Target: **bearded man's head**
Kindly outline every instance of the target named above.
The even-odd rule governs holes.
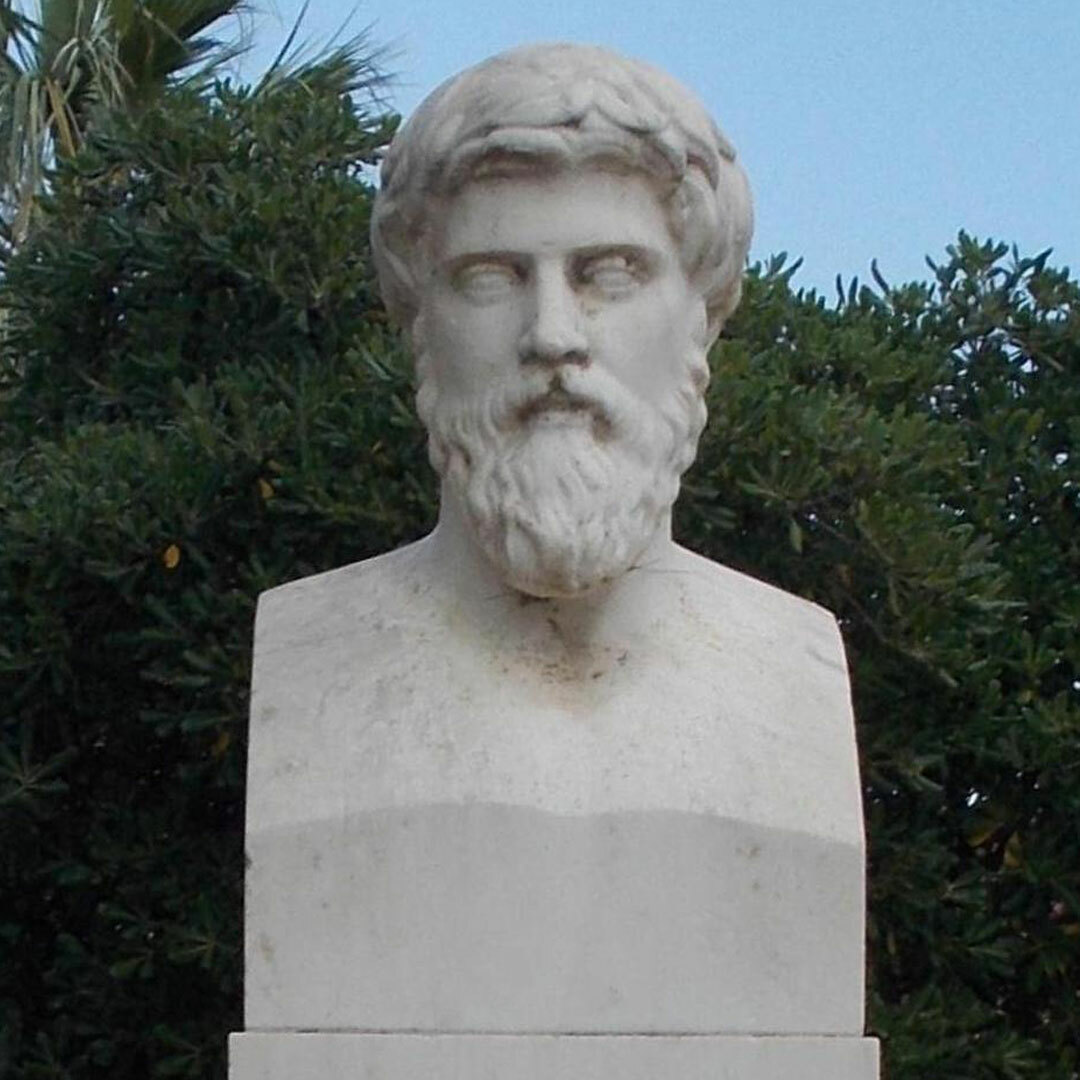
[[[705,422],[706,353],[737,300],[752,225],[748,188],[733,151],[689,92],[658,70],[588,46],[553,45],[514,50],[463,73],[433,93],[396,138],[385,161],[372,226],[374,252],[386,305],[409,328],[419,374],[418,409],[429,433],[429,451],[447,497],[457,500],[482,551],[511,586],[537,596],[576,595],[622,574],[639,560],[667,518]]]

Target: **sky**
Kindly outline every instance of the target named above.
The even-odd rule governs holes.
[[[868,279],[872,258],[889,283],[928,279],[927,255],[940,262],[959,231],[1016,244],[1028,256],[1052,246],[1051,264],[1080,273],[1080,0],[666,0],[367,0],[363,3],[311,0],[300,37],[318,46],[348,22],[348,33],[370,27],[371,42],[386,49],[390,104],[406,117],[437,83],[494,53],[532,41],[569,40],[603,45],[662,66],[697,92],[737,150],[754,192],[756,225],[751,262],[782,251],[805,260],[793,283],[835,296],[835,277]],[[300,9],[301,0],[255,0],[262,8],[249,18],[253,43],[240,75],[256,79],[278,50]]]

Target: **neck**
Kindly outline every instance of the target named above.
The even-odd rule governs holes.
[[[671,538],[671,514],[667,512],[635,567],[616,578],[574,597],[536,597],[517,591],[505,581],[477,543],[456,494],[443,483],[438,524],[425,544],[432,565],[438,568],[441,590],[445,590],[456,607],[470,609],[485,622],[532,611],[532,616],[560,621],[585,637],[608,636],[613,626],[621,629],[632,624],[655,608],[650,598],[665,570],[671,569],[678,549]]]

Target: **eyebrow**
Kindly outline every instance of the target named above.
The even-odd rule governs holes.
[[[644,262],[650,265],[657,265],[664,257],[663,252],[651,245],[635,243],[619,242],[621,243],[587,245],[573,250],[571,257],[579,259],[587,259],[613,255]]]
[[[649,244],[621,241],[595,243],[575,247],[562,254],[568,260],[585,260],[606,256],[621,256],[641,261],[654,266],[662,262],[665,257],[663,250]],[[442,263],[452,274],[477,263],[488,262],[515,264],[531,261],[535,254],[527,250],[499,249],[479,249],[472,251],[465,251],[451,256]]]
[[[528,257],[526,253],[500,249],[479,249],[475,251],[468,251],[452,256],[445,260],[443,265],[453,271],[464,268],[474,263],[483,262],[519,262]]]

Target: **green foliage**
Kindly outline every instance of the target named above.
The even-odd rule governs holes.
[[[848,289],[832,311],[814,294],[793,293],[781,258],[750,279],[746,298],[716,351],[709,431],[679,515],[682,535],[714,556],[823,604],[840,617],[852,669],[868,820],[871,1026],[882,1037],[889,1080],[1074,1080],[1080,1056],[1080,646],[1080,291],[1067,273],[1047,269],[1047,253],[1030,260],[962,234],[931,285]]]
[[[20,1077],[223,1076],[224,1033],[240,1026],[244,736],[251,625],[257,592],[284,579],[369,555],[408,539],[431,519],[431,496],[414,483],[424,457],[398,347],[373,300],[366,245],[371,192],[362,171],[393,130],[388,120],[367,115],[346,93],[359,72],[339,60],[274,82],[256,95],[222,86],[208,99],[184,95],[97,136],[84,154],[61,173],[36,233],[6,269],[0,464],[0,890],[0,1074]]]
[[[235,0],[38,0],[36,20],[25,14],[25,5],[11,0],[0,0],[0,210],[0,235],[11,244],[24,239],[47,166],[55,156],[70,157],[78,150],[95,115],[110,110],[134,110],[161,93],[172,79],[186,72],[188,78],[203,78],[237,55],[239,48],[199,34],[243,6]]]
[[[434,489],[411,408],[407,364],[374,296],[366,240],[371,195],[361,164],[373,160],[393,127],[349,97],[358,73],[341,59],[250,92],[220,85],[207,97],[180,93],[99,132],[61,172],[35,231],[0,283],[0,795],[0,1073],[17,1078],[223,1076],[224,1035],[240,1022],[243,771],[251,624],[256,593],[279,582],[387,550],[430,527]],[[678,534],[690,546],[818,601],[839,614],[852,663],[869,824],[871,1025],[883,1038],[890,1080],[1071,1080],[1080,1043],[1080,663],[1080,495],[1080,293],[1067,274],[962,236],[930,285],[843,289],[838,306],[793,290],[781,258],[749,276],[746,298],[714,354],[710,426],[678,512]]]

